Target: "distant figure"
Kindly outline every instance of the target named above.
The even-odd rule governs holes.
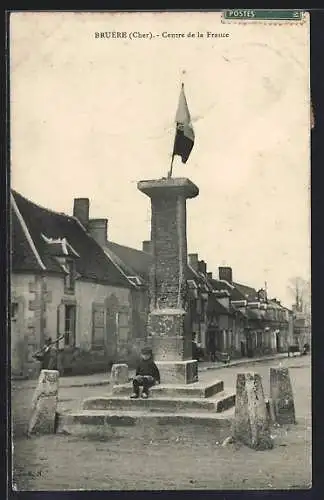
[[[192,338],[192,357],[193,359],[198,361],[202,360],[204,356],[203,349],[202,349],[200,344],[197,342],[195,333],[193,333]]]
[[[310,349],[310,347],[308,343],[305,343],[303,347],[302,353],[300,354],[305,355],[307,355],[309,353]]]
[[[210,361],[214,362],[215,361],[216,349],[215,337],[216,335],[216,328],[211,325],[209,325],[207,329],[207,334],[208,350]]]
[[[56,369],[56,351],[53,345],[51,337],[50,336],[46,342],[44,349],[44,356],[42,364],[42,369],[44,369],[51,370]]]
[[[56,341],[53,342],[51,337],[49,337],[46,341],[44,347],[33,355],[34,358],[41,362],[41,370],[55,370],[57,365],[57,354],[54,345]]]
[[[241,351],[241,356],[244,357],[246,356],[246,351],[245,344],[242,340],[240,343]]]
[[[158,369],[156,365],[153,360],[152,351],[150,348],[143,348],[141,352],[141,359],[138,366],[137,365],[136,374],[133,380],[133,393],[131,396],[132,399],[136,399],[139,398],[140,392],[140,387],[143,387],[141,398],[147,399],[149,395],[149,389],[156,384],[160,384],[160,374]]]

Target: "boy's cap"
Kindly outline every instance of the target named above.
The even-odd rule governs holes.
[[[142,354],[148,354],[146,355],[150,354],[151,356],[152,352],[152,349],[148,347],[144,347],[141,351]]]

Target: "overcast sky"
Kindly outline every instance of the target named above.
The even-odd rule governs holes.
[[[197,139],[186,166],[177,158],[174,163],[174,176],[188,177],[200,187],[199,197],[188,201],[188,252],[196,252],[207,262],[208,270],[216,273],[217,267],[226,264],[232,266],[234,280],[259,288],[267,281],[270,295],[280,298],[288,305],[292,302],[286,288],[289,279],[297,275],[308,279],[310,274],[309,197],[310,155],[309,120],[309,57],[308,24],[293,26],[222,24],[218,13],[152,14],[127,14],[17,13],[11,16],[11,96],[12,187],[36,203],[59,212],[72,213],[73,197],[90,197],[90,216],[109,218],[109,240],[138,248],[150,234],[150,200],[137,189],[137,181],[165,176],[169,168],[174,136],[174,121],[183,69],[186,95]],[[153,39],[95,39],[95,31],[152,32]],[[170,33],[202,32],[203,38],[163,38],[163,31]],[[229,33],[228,37],[207,39],[206,32]]]

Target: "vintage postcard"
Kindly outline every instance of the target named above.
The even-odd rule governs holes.
[[[309,13],[294,10],[233,10],[221,12],[11,12],[9,22],[11,184],[10,201],[11,245],[11,293],[10,314],[12,439],[12,489],[20,490],[286,490],[312,487],[311,438],[310,158],[311,109]]]

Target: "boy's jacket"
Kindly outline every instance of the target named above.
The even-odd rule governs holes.
[[[152,376],[155,380],[155,381],[160,383],[160,374],[158,369],[156,365],[152,359],[147,359],[149,360],[141,360],[136,370],[136,375],[147,376]]]

